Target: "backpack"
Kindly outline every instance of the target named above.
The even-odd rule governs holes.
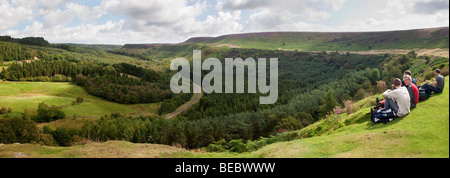
[[[375,123],[383,123],[385,124],[389,122],[393,121],[396,115],[391,109],[381,109],[374,111],[371,115],[371,121]]]
[[[430,91],[424,90],[419,90],[419,101],[424,101],[428,99],[430,96],[431,98],[432,93],[428,92]]]

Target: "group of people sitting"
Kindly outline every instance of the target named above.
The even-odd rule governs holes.
[[[416,106],[419,101],[419,93],[421,90],[430,93],[440,93],[443,91],[445,83],[445,78],[441,75],[441,71],[437,68],[434,72],[436,77],[432,82],[427,80],[425,85],[417,86],[415,79],[411,77],[411,71],[405,71],[403,81],[398,78],[394,79],[392,87],[392,90],[390,89],[384,92],[383,95],[384,100],[379,102],[377,97],[377,108],[375,108],[379,110],[372,109],[372,114],[376,113],[383,117],[387,117],[392,116],[392,118],[396,116],[401,117],[405,116],[410,113],[411,109],[416,107]],[[372,117],[374,122],[378,122],[380,119],[376,117]]]

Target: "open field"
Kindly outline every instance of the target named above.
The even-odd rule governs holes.
[[[61,107],[68,117],[76,115],[78,117],[99,117],[108,114],[116,113],[127,114],[135,116],[144,115],[155,115],[160,103],[148,104],[138,104],[128,105],[111,102],[105,100],[88,94],[83,88],[69,83],[57,83],[35,82],[0,82],[0,106],[10,108],[12,108],[13,113],[23,113],[25,109],[29,109],[36,110],[39,103],[44,102],[49,105],[55,105]],[[72,105],[72,103],[79,96],[84,97],[84,102],[77,105]]]

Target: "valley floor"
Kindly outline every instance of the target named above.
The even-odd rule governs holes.
[[[149,104],[121,104],[107,101],[101,98],[90,95],[81,87],[70,83],[64,82],[54,83],[56,82],[0,82],[0,88],[2,91],[0,94],[0,107],[12,108],[13,112],[18,114],[23,113],[25,109],[36,110],[39,103],[44,102],[49,105],[60,106],[67,116],[71,117],[75,115],[78,117],[89,117],[87,118],[98,117],[114,113],[128,114],[139,113],[143,115],[156,115],[156,112],[159,106],[159,103]],[[84,98],[84,102],[76,105],[71,104],[80,96]]]

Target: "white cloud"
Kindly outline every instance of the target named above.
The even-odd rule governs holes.
[[[214,1],[198,0],[154,0],[150,1],[136,0],[103,0],[95,5],[86,5],[79,1],[73,0],[0,0],[0,35],[11,35],[15,37],[34,36],[43,36],[51,42],[102,43],[122,44],[127,43],[180,42],[194,36],[216,36],[235,33],[270,31],[380,31],[449,26],[448,1],[442,0],[393,0],[361,1],[355,6],[354,1],[338,0],[221,0]]]
[[[307,7],[311,4],[315,4],[319,7],[323,8],[323,9],[332,7],[331,8],[335,10],[339,10],[344,4],[347,0],[275,0],[220,0],[217,5],[217,9],[221,10],[225,9],[226,10],[235,10],[258,9],[281,9],[295,11],[300,11]]]
[[[203,14],[205,8],[209,7],[206,2],[196,2],[190,5],[187,0],[156,0],[149,2],[134,0],[130,1],[104,0],[101,5],[106,10],[110,12],[114,15],[121,15],[125,16],[125,23],[122,29],[128,33],[133,33],[136,41],[143,42],[179,42],[193,36],[211,36],[220,35],[224,33],[237,33],[241,31],[243,27],[237,22],[240,18],[240,11],[230,12],[224,12],[220,11],[215,14],[208,14],[204,20],[199,20],[198,17]]]
[[[371,4],[373,8],[366,8],[357,13],[360,15],[350,17],[339,26],[335,30],[344,31],[378,31],[399,30],[423,28],[438,27],[449,26],[449,16],[448,5],[446,11],[444,7],[440,10],[429,14],[425,14],[417,11],[416,8],[417,4],[429,2],[433,2],[429,0],[386,0],[382,1],[377,1],[377,3]],[[433,0],[437,2],[441,0]]]
[[[66,0],[39,0],[39,4],[43,10],[47,11],[52,10],[58,9],[58,7],[62,4],[63,4],[68,1]]]
[[[102,10],[100,6],[93,7],[89,7],[82,5],[70,2],[67,3],[65,3],[64,10],[62,10],[58,8],[50,10],[44,10],[45,8],[41,9],[40,14],[42,14],[43,16],[44,27],[49,28],[57,25],[61,25],[63,26],[68,24],[77,16],[80,20],[85,21],[101,17],[105,12]]]
[[[193,5],[188,5],[186,0],[155,0],[151,1],[131,0],[126,1],[110,0],[106,0],[101,3],[105,8],[105,10],[109,11],[115,14],[125,15],[128,21],[135,27],[141,28],[145,26],[158,25],[168,25],[184,20],[197,17],[198,15],[202,14],[203,9],[207,4],[198,2]]]
[[[240,11],[226,12],[221,11],[216,14],[207,15],[204,20],[199,20],[197,17],[202,14],[203,10],[206,6],[206,2],[199,2],[189,5],[186,0],[156,0],[149,4],[142,1],[131,1],[105,0],[95,7],[89,7],[71,2],[59,3],[51,7],[56,9],[49,10],[39,9],[43,21],[33,21],[32,25],[27,26],[24,30],[7,30],[8,34],[16,37],[31,36],[43,36],[51,42],[99,43],[111,43],[115,44],[134,43],[167,42],[179,42],[193,36],[217,36],[226,33],[237,33],[242,31],[243,26],[237,22],[240,18]],[[106,14],[124,17],[121,19],[114,19],[102,24],[98,24],[90,19],[96,19]],[[78,25],[69,27],[68,25],[75,17],[85,21]]]
[[[391,19],[381,19],[376,17],[372,18],[354,21],[348,21],[344,22],[341,26],[336,29],[342,31],[380,31],[399,30],[414,29],[436,27],[440,27],[449,26],[449,17],[448,12],[442,12],[434,15],[425,15],[409,14],[405,16],[400,17]]]
[[[73,27],[65,27],[61,25],[54,26],[50,28],[46,28],[42,22],[34,21],[32,25],[28,26],[22,31],[12,30],[8,31],[7,33],[15,37],[38,36],[44,36],[48,40],[52,42],[80,43],[111,43],[118,44],[123,43],[130,38],[122,29],[124,23],[124,19],[120,21],[116,22],[109,21],[104,24],[99,25],[89,24],[83,24]],[[119,38],[116,38],[120,35],[123,35]]]
[[[31,9],[27,8],[26,3],[23,2],[25,1],[12,1],[11,3],[6,0],[0,0],[0,30],[4,30],[13,27],[17,25],[21,22],[25,20],[32,20],[33,16],[33,13]]]
[[[304,24],[322,19],[326,19],[330,16],[327,12],[321,11],[315,11],[309,8],[305,8],[301,13],[292,13],[291,11],[287,10],[273,11],[266,9],[256,13],[250,16],[247,22],[246,26],[248,31],[271,31],[275,30],[280,31],[295,31],[302,30],[305,26]]]
[[[425,14],[433,14],[437,13],[441,11],[449,10],[449,1],[447,0],[427,0],[425,1],[419,1],[414,4],[414,11]]]
[[[268,0],[227,0],[225,1],[220,1],[218,4],[218,9],[227,9],[236,10],[253,9],[257,8],[266,7],[270,6],[276,3],[276,1]]]
[[[46,27],[52,27],[56,25],[65,25],[70,23],[74,17],[74,14],[68,13],[66,12],[68,11],[62,11],[58,9],[58,10],[55,11],[44,16],[43,19],[44,23]]]
[[[330,6],[335,10],[340,10],[342,6],[343,6],[346,1],[347,0],[324,0],[325,4]]]
[[[230,33],[238,33],[243,30],[243,26],[238,23],[241,13],[240,11],[236,11],[233,13],[220,11],[217,15],[211,15],[207,16],[206,20],[202,21],[195,20],[191,21],[186,21],[182,23],[176,25],[176,28],[181,29],[176,31],[182,31],[182,35],[205,36],[216,36],[225,34]]]
[[[311,24],[311,27],[316,27],[319,25],[315,25],[311,22],[316,22],[321,20],[328,19],[331,15],[325,10],[315,8],[311,7],[309,3],[316,3],[321,4],[325,2],[321,1],[314,0],[298,1],[288,1],[288,0],[270,1],[268,0],[264,2],[270,3],[265,8],[257,7],[258,11],[249,16],[246,25],[246,31],[297,31],[301,30],[308,29],[306,24]],[[337,5],[329,2],[328,5],[333,8],[340,8],[339,2]],[[232,3],[234,1],[239,1],[237,0],[229,0],[228,2]],[[249,4],[239,4],[245,7]],[[343,3],[345,1],[338,1]]]

